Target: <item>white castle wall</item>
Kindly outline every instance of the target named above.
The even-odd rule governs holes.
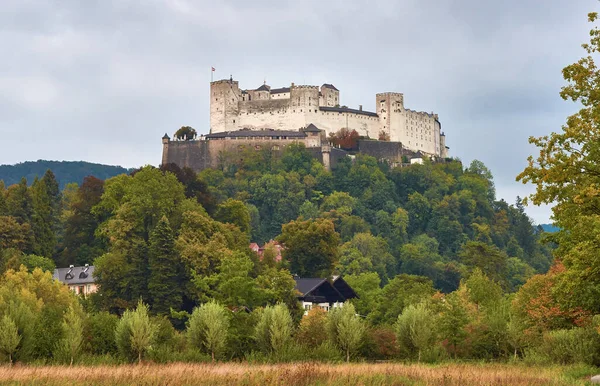
[[[211,96],[210,111],[211,133],[237,130],[241,128],[260,129],[296,130],[307,126],[312,123],[329,134],[343,128],[354,129],[361,135],[376,139],[381,131],[388,134],[391,141],[400,142],[409,149],[443,157],[447,156],[445,145],[437,115],[414,111],[404,108],[403,93],[381,93],[376,95],[376,110],[377,116],[344,111],[323,111],[318,108],[322,106],[331,107],[339,105],[339,91],[326,87],[291,85],[289,92],[271,94],[267,91],[250,90],[242,94],[237,81],[229,80],[211,82]]]

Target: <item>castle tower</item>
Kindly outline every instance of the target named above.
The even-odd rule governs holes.
[[[405,113],[403,95],[402,93],[394,93],[389,92],[385,93],[380,93],[376,94],[376,111],[379,116],[380,124],[379,126],[380,132],[385,132],[391,141],[398,141],[403,142],[405,129],[405,121],[404,117]]]
[[[237,128],[236,121],[239,125],[239,101],[242,99],[238,83],[231,78],[228,80],[219,80],[210,83],[210,133],[214,133],[234,130]]]
[[[339,91],[335,86],[331,84],[323,84],[320,89],[321,95],[320,102],[320,106],[331,107],[340,106]]]
[[[168,153],[170,138],[166,132],[165,134],[162,138],[163,149],[162,160],[162,165],[166,165],[168,160]]]

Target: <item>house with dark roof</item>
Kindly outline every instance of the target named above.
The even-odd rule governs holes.
[[[359,297],[356,293],[345,280],[339,276],[333,276],[332,280],[319,278],[304,278],[294,277],[296,283],[295,288],[298,294],[298,300],[301,302],[306,314],[314,307],[320,307],[327,311],[336,307],[341,307],[346,300]]]
[[[53,279],[57,280],[69,286],[69,289],[75,292],[76,294],[85,296],[97,292],[97,286],[93,275],[94,271],[94,266],[90,266],[87,264],[84,266],[76,267],[72,264],[67,268],[58,268],[54,270]]]

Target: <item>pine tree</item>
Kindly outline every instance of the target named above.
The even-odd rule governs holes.
[[[53,227],[55,222],[53,218],[53,203],[44,179],[40,180],[36,178],[31,187],[31,193],[33,205],[33,214],[31,220],[31,224],[34,236],[33,252],[38,255],[46,257],[51,257],[56,246],[56,239]]]
[[[6,202],[6,192],[5,185],[3,180],[0,180],[0,216],[4,216],[8,214],[8,208]]]
[[[150,275],[148,283],[148,290],[153,312],[160,315],[166,315],[170,313],[170,308],[179,309],[182,301],[182,295],[180,283],[180,269],[176,251],[174,245],[174,234],[165,215],[164,215],[150,235],[149,261]]]
[[[27,180],[23,177],[19,183],[11,186],[8,189],[6,203],[8,210],[8,215],[15,217],[21,224],[30,222],[33,211],[32,206],[32,200],[27,185]]]

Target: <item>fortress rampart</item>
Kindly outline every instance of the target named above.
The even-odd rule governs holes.
[[[241,90],[237,81],[230,79],[211,82],[210,117],[210,133],[228,132],[241,129],[260,130],[268,129],[285,130],[298,130],[313,124],[328,135],[344,128],[357,131],[361,136],[373,139],[384,137],[394,142],[401,142],[404,148],[424,153],[434,157],[443,158],[447,157],[447,149],[438,114],[414,111],[404,107],[404,94],[395,92],[376,93],[375,98],[376,112],[364,111],[361,105],[356,109],[349,108],[340,104],[340,91],[330,83],[319,86],[292,84],[288,87],[273,89],[265,84],[253,90]]]

